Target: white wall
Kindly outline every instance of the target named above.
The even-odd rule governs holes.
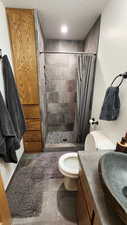
[[[6,16],[5,9],[2,2],[0,0],[0,49],[2,49],[2,55],[7,54],[12,65],[11,49],[10,46],[9,35],[8,31],[7,20]],[[6,188],[12,176],[17,165],[13,163],[6,163],[2,161],[4,160],[0,160],[0,172],[2,176],[4,184],[5,189]],[[2,70],[2,65],[0,61],[0,91],[2,92],[3,98],[4,96],[4,86]],[[20,150],[17,151],[17,155],[18,159],[20,158],[23,152],[23,144],[21,144],[21,146]]]
[[[100,33],[99,49],[98,50],[97,63],[96,72],[95,85],[93,103],[92,116],[98,119],[100,112],[105,93],[106,89],[110,84],[114,77],[120,73],[127,71],[127,0],[110,0],[106,6],[102,14]],[[121,107],[119,119],[113,122],[101,121],[99,127],[103,132],[107,136],[115,143],[117,141],[121,138],[127,130],[127,81],[125,80],[124,84],[120,87],[120,93]]]

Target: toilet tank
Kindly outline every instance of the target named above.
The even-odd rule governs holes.
[[[91,153],[97,151],[114,151],[116,149],[116,145],[113,144],[110,139],[105,136],[101,131],[99,131],[95,130],[97,131],[93,131],[88,134],[85,141],[84,148],[85,152]]]

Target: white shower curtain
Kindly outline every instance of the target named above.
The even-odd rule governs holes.
[[[77,101],[76,108],[75,125],[76,139],[78,143],[84,143],[86,135],[88,134],[89,130],[89,121],[91,113],[92,98],[93,92],[94,76],[95,60],[96,56],[93,54],[86,54],[82,55],[79,55],[77,59],[78,63],[77,74]]]

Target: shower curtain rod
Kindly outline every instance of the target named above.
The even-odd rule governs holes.
[[[43,51],[39,53],[41,54],[45,53],[43,54],[79,54],[92,55],[96,55],[96,53],[92,53],[78,52],[66,52],[62,51],[64,52],[60,51],[62,52],[54,51]]]

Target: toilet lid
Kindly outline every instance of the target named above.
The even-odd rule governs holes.
[[[79,165],[78,154],[76,153],[67,153],[63,155],[62,155],[59,162],[61,167],[63,170],[64,171],[67,173],[74,174],[74,175],[78,175],[79,173],[79,167],[80,169]]]

